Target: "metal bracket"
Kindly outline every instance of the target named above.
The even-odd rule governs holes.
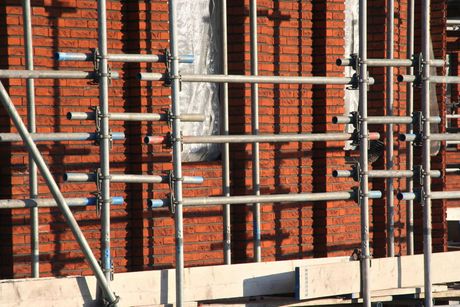
[[[420,165],[414,165],[414,169],[413,171],[414,173],[413,177],[414,181],[418,181],[420,185],[423,185],[423,179],[425,176],[425,172],[424,174],[423,167]]]
[[[425,120],[422,114],[422,112],[416,111],[418,112],[413,112],[412,117],[413,115],[413,128],[414,132],[416,135],[416,139],[414,140],[412,145],[418,147],[422,146],[423,134],[423,128],[422,130],[424,120]]]
[[[164,49],[165,63],[166,67],[165,69],[165,73],[166,77],[163,83],[163,86],[167,87],[171,87],[172,83],[172,80],[170,72],[171,70],[171,54],[169,49],[167,48]]]
[[[166,66],[165,74],[166,76],[164,81],[163,86],[167,87],[171,87],[172,85],[172,81],[175,79],[179,79],[179,91],[183,90],[182,89],[182,85],[180,73],[179,75],[173,75],[171,71],[171,62],[178,58],[174,58],[171,54],[170,50],[166,48],[164,51],[165,60]]]
[[[357,248],[355,248],[352,253],[350,257],[350,260],[354,261],[358,261],[362,259],[362,253],[361,249]]]
[[[419,190],[419,201],[422,206],[423,206],[424,202],[423,200],[426,199],[426,196],[424,187],[420,187]]]
[[[174,196],[172,192],[168,194],[169,201],[169,205],[168,203],[170,213],[173,215],[175,215],[176,209],[176,204],[177,204]]]
[[[354,193],[354,201],[358,204],[359,204],[359,200],[361,196],[361,190],[359,186],[354,186],[356,187],[352,187],[352,189]]]
[[[172,128],[173,122],[176,117],[177,116],[173,115],[171,108],[170,108],[166,110],[168,121],[168,125],[171,129]]]
[[[170,132],[166,133],[164,145],[165,145],[165,147],[169,149],[172,148],[173,140],[172,134],[173,133]]]
[[[102,173],[100,168],[99,168],[95,171],[96,179],[96,191],[92,193],[95,196],[96,200],[96,213],[98,217],[100,217],[101,209],[103,201],[102,194],[101,195],[102,187]]]
[[[356,163],[352,165],[352,177],[354,181],[359,182],[361,181],[361,169],[360,164],[361,163],[357,162]]]
[[[174,138],[172,133],[170,132],[169,131],[166,135],[165,146],[167,148],[172,148],[174,143],[175,142],[179,140],[181,145],[181,151],[183,151],[183,147],[184,145],[182,141],[183,134],[181,131],[181,136],[178,138]]]
[[[354,146],[359,146],[360,142],[360,138],[361,138],[360,134],[361,130],[361,118],[359,114],[359,112],[353,111],[354,112],[350,112],[350,114],[352,118],[352,124],[354,128],[354,130],[352,133],[352,138],[351,136],[352,141],[351,145]]]
[[[109,134],[105,137],[102,133],[101,126],[101,121],[104,116],[102,114],[98,105],[95,107],[90,107],[90,108],[95,114],[95,121],[96,131],[97,137],[94,144],[98,145],[100,144],[100,140],[104,138],[108,138],[109,140],[110,145],[109,145],[111,150],[113,147],[113,138],[111,130],[109,130]],[[106,116],[109,117],[109,115]]]
[[[113,281],[114,279],[114,267],[113,258],[111,258],[111,265],[110,276],[110,280]]]
[[[120,301],[120,297],[118,296],[114,293],[115,297],[115,300],[112,302],[108,302],[104,300],[104,304],[108,307],[113,307],[117,306]]]
[[[423,67],[425,63],[422,52],[418,54],[414,54],[412,58],[413,58],[413,62],[414,70],[415,81],[413,82],[413,86],[416,87],[421,87],[422,82],[423,78]]]
[[[93,48],[95,49],[91,49],[92,53],[93,65],[94,72],[95,72],[93,80],[90,83],[94,85],[99,83],[99,78],[105,75],[101,72],[101,67],[100,62],[102,58],[101,54],[97,48]],[[109,80],[109,84],[111,84],[112,78],[111,69],[109,65],[107,65],[107,72],[106,76]]]
[[[360,70],[359,59],[358,54],[355,53],[350,55],[351,61],[351,66],[355,72],[352,77],[352,82],[351,86],[347,87],[348,90],[355,90],[359,89],[359,84]]]

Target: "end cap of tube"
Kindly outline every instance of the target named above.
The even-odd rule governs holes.
[[[148,205],[152,208],[161,208],[167,206],[167,204],[164,200],[160,199],[149,199],[148,201]]]
[[[416,194],[412,192],[400,192],[398,193],[397,194],[397,199],[401,201],[404,200],[415,200],[416,198]]]
[[[192,183],[198,184],[202,184],[204,181],[204,177],[200,176],[194,176],[190,178]]]
[[[161,136],[147,136],[145,137],[144,138],[144,143],[147,144],[161,144],[165,142],[166,138],[167,137]]]
[[[115,140],[124,140],[125,138],[125,134],[122,132],[116,132],[112,133],[112,139]]]
[[[181,55],[180,58],[179,62],[182,63],[193,64],[194,62],[194,55]]]
[[[382,198],[382,192],[378,190],[373,190],[369,191],[369,195],[368,193],[370,199],[378,199]]]

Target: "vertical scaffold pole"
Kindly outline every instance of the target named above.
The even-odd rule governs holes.
[[[177,37],[177,25],[176,21],[177,15],[177,0],[169,0],[170,35],[171,61],[171,67],[170,74],[172,90],[171,94],[173,121],[172,125],[173,167],[174,184],[175,220],[176,252],[176,302],[177,306],[183,306],[184,300],[184,282],[183,277],[184,271],[183,222],[182,167],[182,161],[181,157],[182,149],[181,131],[180,110],[180,99],[179,94],[180,90],[179,61],[179,57]]]
[[[106,0],[98,0],[98,29],[99,69],[99,87],[100,127],[99,142],[100,146],[101,182],[101,194],[102,198],[101,211],[101,248],[102,268],[108,284],[110,282],[112,271],[111,246],[110,238],[111,234],[110,208],[111,204],[110,189],[110,161],[109,159],[110,145],[109,115],[108,92],[109,83],[107,51],[107,13]]]
[[[30,0],[22,0],[23,14],[23,23],[25,47],[26,70],[34,70],[33,55],[32,16]],[[37,278],[39,277],[39,228],[38,207],[34,207],[30,209],[31,239],[31,259],[32,277]],[[26,79],[26,86],[27,93],[28,127],[30,133],[36,133],[35,97],[35,92],[34,79]],[[34,199],[38,197],[38,187],[37,168],[30,153],[29,155],[29,194],[31,199]]]
[[[407,58],[410,59],[414,54],[414,37],[415,33],[414,28],[415,4],[415,0],[409,0],[408,5],[407,47]],[[413,200],[409,200],[406,202],[407,228],[406,230],[407,234],[407,255],[414,255],[414,237],[413,228],[414,224],[413,213]],[[411,117],[414,110],[413,83],[409,82],[408,81],[406,90],[407,92],[407,115]],[[407,160],[407,170],[413,170],[414,162],[413,147],[411,143],[406,143],[407,149],[406,148]],[[414,186],[412,177],[406,179],[407,186],[406,191],[413,191]],[[407,133],[413,134],[413,125],[412,123],[407,126]],[[414,69],[411,65],[408,72],[409,76],[414,74]]]
[[[422,149],[423,171],[424,175],[423,180],[422,204],[424,209],[423,212],[423,226],[424,248],[424,279],[425,301],[425,306],[432,306],[432,290],[431,267],[432,242],[431,231],[431,178],[430,173],[431,169],[430,150],[430,123],[428,119],[430,118],[430,29],[430,0],[422,0],[422,52],[423,62],[422,81],[422,115],[423,119],[422,140]]]
[[[367,307],[371,307],[370,282],[370,257],[369,234],[369,211],[368,166],[368,144],[369,140],[368,133],[368,111],[367,109],[368,73],[366,61],[367,61],[367,0],[359,0],[359,57],[360,61],[359,68],[360,73],[359,80],[359,112],[361,124],[360,127],[360,164],[361,170],[359,203],[361,210],[361,231],[362,249],[361,268],[363,305]]]
[[[258,38],[257,15],[257,0],[250,0],[250,27],[251,75],[258,76]],[[254,253],[254,262],[261,262],[261,228],[260,203],[253,203],[253,231]],[[258,84],[256,83],[251,84],[251,114],[252,134],[255,135],[259,134],[259,101]],[[259,143],[253,143],[252,148],[252,168],[253,190],[254,195],[260,195],[260,166]]]
[[[222,47],[222,72],[224,75],[228,75],[228,51],[227,28],[227,0],[222,0],[221,4],[222,8],[221,7]],[[231,264],[231,209],[229,204],[224,204],[223,208],[224,220],[224,264]],[[222,180],[223,196],[230,196],[230,156],[229,143],[224,143],[222,146],[222,171],[223,173]],[[222,83],[221,86],[222,91],[221,96],[222,101],[221,108],[222,119],[221,131],[223,135],[229,135],[229,121],[228,98],[228,83]]]
[[[394,191],[393,178],[387,178],[386,183],[387,222],[387,255],[394,258]],[[394,0],[387,0],[387,59],[393,60],[394,56]],[[393,116],[393,69],[392,65],[386,68],[386,116]],[[393,150],[394,146],[393,131],[393,124],[388,124],[386,131],[386,166],[387,170],[391,170],[393,167]]]

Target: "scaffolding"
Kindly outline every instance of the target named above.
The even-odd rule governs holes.
[[[261,262],[261,231],[260,204],[278,202],[304,202],[346,200],[353,199],[358,202],[361,212],[361,294],[365,306],[371,306],[369,223],[369,199],[382,197],[382,191],[369,190],[369,178],[386,178],[387,185],[386,196],[388,235],[387,240],[388,256],[394,257],[394,178],[407,178],[406,191],[398,193],[398,199],[407,201],[407,236],[408,254],[414,254],[413,217],[413,204],[415,200],[423,205],[425,306],[432,306],[431,227],[431,200],[436,199],[460,199],[460,191],[431,192],[431,178],[442,176],[440,170],[431,170],[430,147],[431,141],[460,141],[459,134],[431,133],[430,124],[440,124],[441,118],[430,115],[430,83],[460,83],[460,76],[430,76],[430,67],[445,67],[445,60],[430,58],[430,0],[422,0],[422,54],[414,55],[414,0],[409,0],[407,47],[407,59],[394,59],[394,0],[388,1],[388,16],[387,51],[385,59],[369,59],[367,52],[367,0],[359,0],[359,53],[337,61],[338,66],[351,66],[355,71],[354,77],[282,76],[258,76],[257,0],[250,0],[251,75],[228,75],[227,20],[227,1],[221,0],[222,73],[218,75],[192,75],[179,73],[179,63],[193,63],[193,56],[181,54],[178,45],[176,0],[169,0],[169,20],[170,52],[163,55],[109,54],[107,48],[107,18],[106,0],[98,0],[98,48],[92,53],[57,53],[56,59],[60,61],[81,61],[94,62],[94,71],[46,71],[34,70],[33,59],[31,10],[30,0],[22,0],[23,9],[26,58],[26,70],[0,70],[0,78],[12,78],[27,79],[28,125],[24,124],[4,86],[0,82],[0,99],[17,129],[18,133],[0,133],[0,142],[23,142],[29,152],[30,200],[0,200],[0,208],[30,208],[32,236],[32,275],[39,278],[38,207],[59,207],[81,248],[102,292],[105,303],[114,307],[120,299],[110,288],[113,271],[110,236],[110,206],[123,203],[123,198],[111,195],[110,182],[170,183],[171,195],[169,199],[148,199],[150,208],[169,207],[175,218],[176,260],[176,302],[178,306],[184,306],[184,247],[183,208],[189,206],[223,205],[224,230],[224,262],[231,265],[231,244],[230,213],[232,205],[252,204],[254,220],[254,262]],[[360,158],[352,170],[335,170],[332,175],[336,177],[351,177],[360,183],[354,190],[319,193],[261,195],[259,145],[263,142],[316,142],[349,140],[359,145]],[[359,90],[359,111],[346,116],[334,117],[333,123],[353,125],[354,133],[259,134],[258,83],[275,84],[309,84],[324,85],[335,84],[348,85]],[[91,112],[69,112],[68,120],[90,120],[95,122],[96,132],[82,133],[36,133],[34,79],[64,79],[95,79],[99,87],[99,105]],[[123,132],[111,132],[110,120],[133,121],[162,121],[171,123],[171,135],[147,135],[143,141],[147,144],[169,144],[173,150],[173,169],[170,176],[131,174],[111,174],[109,160],[111,143],[127,138]],[[111,113],[108,105],[110,80],[118,78],[118,73],[109,70],[109,62],[165,62],[170,69],[165,73],[138,72],[141,81],[165,81],[171,84],[171,110],[163,114],[125,113]],[[65,199],[37,147],[36,142],[49,141],[97,141],[100,148],[100,168],[93,173],[66,173],[64,179],[69,182],[97,182],[98,192],[96,197]],[[183,144],[199,144],[204,143],[222,144],[222,197],[183,197],[183,184],[201,184],[204,179],[198,176],[183,176],[181,153]],[[204,114],[181,114],[179,98],[181,83],[205,82],[221,84],[221,135],[201,136],[182,135],[181,122],[197,122],[206,120]],[[229,135],[228,87],[229,83],[251,83],[251,135]],[[230,195],[230,154],[229,147],[230,143],[252,143],[252,180],[254,195]],[[101,207],[101,265],[93,254],[69,207],[95,205]],[[368,67],[386,67],[387,80],[386,93],[386,116],[368,116],[368,88],[375,82],[368,72]],[[413,147],[407,145],[407,170],[393,170],[393,125],[407,125],[407,133],[399,136],[400,141],[421,144],[423,149],[422,166],[414,166]],[[369,124],[386,125],[386,170],[369,170],[369,142],[381,138],[379,133],[369,131]],[[393,67],[408,67],[408,75],[400,75],[397,82],[407,82],[407,116],[393,116]],[[38,199],[38,168],[53,195],[53,199]],[[422,112],[414,112],[413,84],[421,85]],[[414,177],[423,180],[422,189],[414,191]]]

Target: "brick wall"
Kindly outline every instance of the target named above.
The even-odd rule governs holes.
[[[449,31],[447,38],[447,53],[451,55],[452,64],[450,68],[452,75],[459,75],[460,67],[460,31]],[[460,186],[458,178],[458,174],[449,174],[446,178],[446,183],[447,189],[452,190],[460,190]],[[449,151],[446,153],[447,157],[446,162],[449,164],[460,164],[460,155],[457,150],[453,149],[453,151]],[[459,102],[460,85],[456,84],[451,84],[451,102]],[[460,207],[460,202],[457,200],[451,200],[447,202],[449,207]],[[459,124],[458,120],[452,120],[452,127],[459,127]],[[458,113],[458,109],[456,109],[454,113]]]
[[[290,75],[343,76],[343,69],[335,66],[335,59],[344,55],[344,0],[277,1],[259,0],[259,46],[260,74]],[[352,201],[272,204],[262,206],[262,255],[264,261],[296,258],[347,255],[360,244],[360,222],[359,207]],[[170,191],[166,184],[114,184],[112,188],[112,195],[125,197],[125,204],[112,209],[112,246],[116,272],[171,267],[174,263],[174,221],[166,209],[147,209],[146,198],[162,198]],[[261,189],[264,194],[279,193],[320,192],[347,190],[357,184],[349,180],[331,178],[331,170],[344,168],[343,142],[322,143],[261,144]],[[344,126],[331,124],[331,116],[343,114],[344,86],[278,85],[260,85],[260,133],[301,133],[342,132]],[[96,1],[45,1],[33,1],[35,61],[36,69],[69,69],[92,70],[90,63],[58,62],[52,59],[55,51],[84,52],[97,46]],[[158,53],[168,45],[167,1],[108,1],[109,53]],[[95,130],[92,122],[77,122],[64,119],[67,111],[87,111],[88,107],[98,105],[98,88],[86,81],[70,80],[36,80],[38,132],[86,132]],[[171,151],[159,145],[147,146],[141,144],[141,137],[146,134],[164,134],[170,130],[165,123],[133,123],[111,122],[112,131],[124,131],[128,136],[126,142],[115,142],[111,155],[111,169],[112,173],[157,174],[171,169]],[[40,267],[42,276],[90,274],[81,252],[57,209],[40,209]],[[137,81],[136,74],[141,70],[165,71],[162,64],[128,64],[112,64],[112,69],[121,73],[123,78],[112,82],[110,89],[110,109],[114,112],[159,112],[170,105],[169,90],[158,83]],[[187,266],[223,263],[222,209],[217,207],[185,209],[185,258]],[[88,143],[44,143],[39,146],[66,196],[87,197],[95,188],[94,184],[72,184],[62,182],[63,172],[89,172],[98,167],[98,147]],[[30,231],[28,210],[0,210],[2,237],[0,248],[2,278],[30,276]],[[249,0],[229,1],[229,69],[232,74],[249,74]],[[0,46],[0,68],[20,69],[24,67],[21,8],[15,0],[0,5],[0,37],[5,43]],[[27,155],[20,144],[3,144],[0,149],[3,158],[2,169],[1,198],[26,198],[28,194]],[[232,206],[232,262],[246,262],[252,259],[252,215],[250,206]],[[184,163],[184,175],[198,175],[206,178],[204,185],[185,187],[184,196],[220,195],[221,171],[220,160],[209,163]],[[231,145],[232,195],[251,194],[251,145]],[[230,85],[230,124],[232,134],[250,133],[250,85]],[[369,56],[384,57],[384,0],[372,0],[370,7]],[[375,256],[385,256],[385,201],[375,201],[372,206],[371,233]],[[94,251],[98,255],[100,226],[94,207],[72,209]],[[370,71],[377,82],[370,92],[371,114],[383,115],[384,101],[384,77],[382,68]],[[406,1],[402,0],[397,9],[396,57],[405,57]],[[25,81],[9,80],[6,85],[21,114],[26,115]],[[397,203],[396,212],[397,253],[405,254],[405,206]],[[395,114],[405,114],[405,86],[395,84]],[[404,165],[404,144],[396,143],[396,168]],[[15,131],[7,121],[1,120],[1,131]],[[40,197],[50,197],[47,189],[41,180]],[[437,251],[445,248],[444,240],[433,240]],[[445,230],[443,218],[436,219],[435,229]],[[374,181],[371,187],[384,189],[383,181]],[[441,204],[433,213],[442,217],[444,212]],[[442,39],[438,41],[437,51],[443,53]],[[384,161],[379,161],[374,167],[382,169]],[[436,6],[436,12],[443,12]]]

